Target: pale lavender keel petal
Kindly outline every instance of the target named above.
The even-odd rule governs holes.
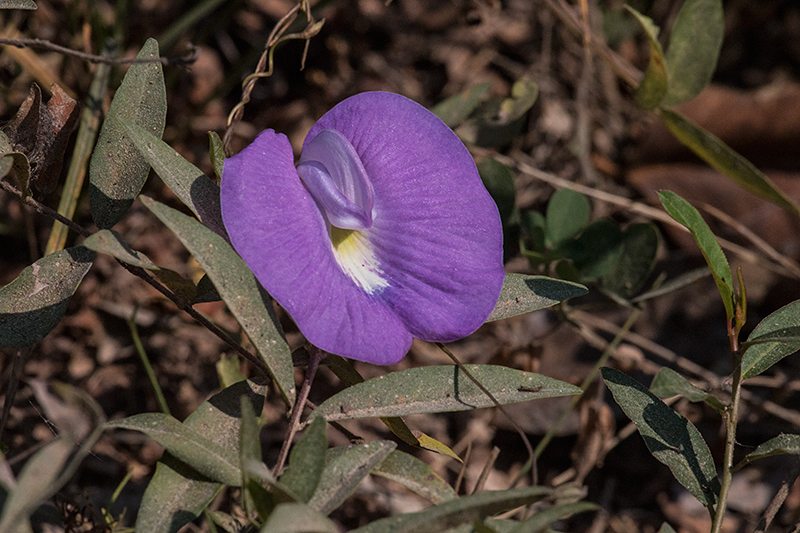
[[[371,226],[373,205],[373,189],[362,163],[350,142],[340,133],[334,130],[324,130],[319,132],[313,140],[306,144],[300,158],[298,166],[298,173],[306,186],[323,209],[330,223],[338,228],[363,230]]]
[[[303,186],[293,165],[293,154],[287,137],[267,129],[249,146],[235,156],[226,160],[221,187],[222,215],[233,245],[265,288],[292,317],[310,342],[324,350],[340,355],[379,364],[391,364],[400,360],[411,346],[411,335],[398,316],[381,300],[367,294],[344,272],[335,259],[326,222],[313,198]]]
[[[415,337],[431,341],[450,341],[466,336],[482,324],[496,304],[504,276],[502,260],[502,234],[500,218],[495,204],[483,186],[470,154],[453,132],[428,110],[402,96],[389,93],[363,93],[342,102],[321,118],[308,134],[305,145],[309,146],[320,132],[334,128],[349,140],[363,164],[373,188],[374,203],[372,228],[365,230],[388,287],[379,294]]]

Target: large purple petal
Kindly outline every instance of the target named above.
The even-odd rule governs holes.
[[[319,208],[301,182],[293,163],[293,153],[287,137],[267,129],[248,147],[225,162],[221,191],[222,216],[233,245],[265,288],[292,317],[310,342],[324,350],[340,355],[379,364],[391,364],[400,360],[411,346],[411,335],[399,317],[376,295],[372,296],[363,290],[344,272],[335,259],[327,226]]]
[[[362,93],[340,103],[318,121],[306,137],[306,146],[321,130],[332,129],[341,132],[356,149],[372,184],[374,197],[373,227],[365,229],[389,286],[379,294],[415,337],[430,341],[452,341],[470,334],[484,322],[496,304],[504,277],[502,258],[502,228],[496,205],[482,184],[471,156],[456,135],[435,116],[418,104],[402,96],[389,93]]]

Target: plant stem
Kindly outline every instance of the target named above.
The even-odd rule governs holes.
[[[313,380],[317,371],[320,361],[324,358],[325,354],[322,350],[312,345],[309,350],[309,362],[305,374],[304,381],[293,408],[288,430],[280,451],[278,459],[272,473],[277,478],[280,474],[287,457],[294,436],[299,426],[299,421],[305,406]]]
[[[713,518],[712,533],[719,533],[721,530],[732,480],[732,470],[736,439],[736,431],[738,419],[738,413],[741,394],[742,377],[741,366],[741,353],[737,350],[734,354],[735,364],[732,381],[731,401],[725,413],[724,418],[726,430],[726,440],[724,458],[722,468],[722,476],[720,493],[717,507]]]

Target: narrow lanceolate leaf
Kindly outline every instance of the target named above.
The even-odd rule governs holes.
[[[636,91],[634,96],[637,104],[644,109],[653,109],[661,102],[668,90],[668,79],[667,66],[661,45],[658,40],[659,29],[650,18],[643,15],[628,5],[623,6],[635,17],[645,31],[650,47],[650,59],[643,79]]]
[[[396,448],[396,443],[389,441],[374,441],[368,443],[335,448],[328,450],[325,456],[326,464],[315,492],[308,505],[326,515],[336,509],[352,494],[363,479]]]
[[[259,533],[338,533],[339,529],[334,522],[308,505],[300,503],[284,503],[277,506],[261,528]]]
[[[121,124],[126,134],[152,168],[188,208],[208,227],[227,240],[227,235],[221,218],[219,188],[213,181],[158,137],[129,120],[122,120]]]
[[[782,434],[763,443],[750,453],[736,466],[735,471],[755,460],[776,455],[784,455],[788,454],[795,455],[800,455],[800,435],[788,434]]]
[[[457,495],[454,489],[424,462],[411,455],[395,449],[378,466],[373,469],[372,474],[394,481],[421,496],[436,504],[456,499]]]
[[[569,298],[581,296],[588,293],[588,289],[580,284],[542,276],[507,273],[505,277],[498,303],[488,318],[487,322],[510,317],[550,307]]]
[[[32,0],[2,0],[0,3],[0,9],[15,9],[36,10],[38,5]]]
[[[16,485],[7,498],[0,517],[0,533],[16,533],[22,531],[30,531],[29,517],[43,501],[52,496],[52,489],[55,482],[74,449],[73,443],[69,439],[55,438],[26,462],[19,475]]]
[[[650,391],[657,396],[661,398],[665,398],[678,395],[682,396],[693,402],[704,402],[718,411],[724,411],[725,407],[719,399],[701,389],[676,372],[668,368],[662,368],[656,376],[651,384]]]
[[[550,494],[550,490],[544,487],[535,486],[501,491],[488,491],[463,497],[437,505],[420,512],[403,514],[375,521],[368,525],[353,531],[352,533],[439,533],[444,530],[466,524],[472,524],[476,521],[525,505],[541,500]]]
[[[210,479],[232,486],[239,486],[241,482],[241,473],[238,459],[232,451],[209,440],[198,432],[189,428],[173,417],[160,413],[144,413],[107,423],[106,428],[121,428],[143,432],[160,444],[174,456]]]
[[[328,421],[369,417],[400,416],[412,414],[457,411],[494,406],[493,401],[456,366],[447,365],[415,368],[390,373],[352,386],[331,397],[314,410],[312,416],[324,416]],[[501,404],[509,404],[541,398],[581,394],[581,389],[570,384],[551,378],[502,366],[486,365],[469,365],[467,369],[495,398]]]
[[[764,173],[759,170],[748,160],[735,151],[714,135],[693,123],[682,115],[672,110],[662,108],[658,112],[663,122],[678,140],[711,166],[751,192],[795,214],[800,214],[800,207],[782,192]]]
[[[320,482],[325,465],[325,453],[328,446],[326,430],[327,425],[324,419],[318,417],[312,422],[292,449],[290,455],[287,470],[280,476],[280,482],[295,494],[305,503],[309,502]]]
[[[669,89],[663,103],[665,105],[674,105],[694,97],[709,83],[716,66],[724,35],[724,22],[722,0],[685,0],[672,29],[669,46],[666,53],[666,61],[669,74]]]
[[[555,505],[544,510],[536,512],[533,517],[526,520],[513,529],[511,533],[537,533],[542,531],[546,531],[548,527],[558,521],[579,513],[590,511],[599,510],[600,506],[590,502],[581,501]]]
[[[430,110],[435,114],[446,124],[452,128],[456,127],[468,117],[480,104],[483,98],[488,92],[491,86],[491,82],[487,82],[474,85],[464,91],[441,102]]]
[[[92,216],[100,228],[110,228],[123,218],[146,181],[150,166],[127,136],[122,123],[127,120],[140,126],[155,136],[160,138],[163,133],[166,117],[166,93],[161,62],[135,63],[131,65],[113,99],[90,162],[90,195]],[[159,59],[158,42],[149,38],[138,55],[138,59]]]
[[[157,533],[175,532],[201,514],[223,485],[209,479],[166,452],[146,490],[137,517],[136,530]],[[259,413],[265,400],[266,388],[243,380],[223,390],[205,402],[183,422],[185,427],[201,433],[209,440],[237,455],[241,422],[240,399],[244,394]]]
[[[128,264],[151,270],[157,270],[159,267],[143,254],[130,248],[118,233],[112,230],[101,230],[89,236],[82,244],[87,248],[94,251],[108,254]]]
[[[225,158],[224,145],[218,134],[213,131],[208,132],[210,148],[210,158],[217,180],[221,180]]]
[[[239,256],[224,239],[194,219],[149,198],[142,196],[142,201],[167,227],[171,229],[200,264],[213,282],[219,293],[255,346],[288,405],[294,404],[295,390],[293,368],[290,351],[269,297],[259,285],[251,271]]]
[[[677,194],[669,191],[660,191],[658,195],[661,202],[672,218],[684,226],[689,230],[699,247],[710,269],[723,301],[728,319],[734,317],[734,308],[732,276],[729,264],[726,257],[714,235],[697,210]]]
[[[800,350],[800,341],[796,340],[800,332],[800,300],[796,300],[772,313],[759,323],[749,336],[746,343],[757,342],[746,348],[742,358],[742,378],[748,378],[753,377],[763,372],[783,358]],[[772,342],[758,342],[758,341],[768,340]]]
[[[60,251],[42,258],[23,270],[16,279],[0,289],[0,348],[12,346],[28,346],[41,340],[58,324],[66,309],[70,298],[91,266],[95,253],[85,247],[79,246]]]
[[[720,488],[712,455],[701,435],[694,425],[684,417],[677,413],[639,383],[619,371],[609,368],[603,368],[602,373],[605,383],[624,412],[635,424],[650,452],[656,459],[668,466],[677,480],[706,507],[716,504]]]
[[[460,457],[452,451],[449,447],[435,439],[421,432],[412,433],[401,417],[382,417],[381,421],[399,438],[411,446],[420,447],[461,461]],[[363,378],[348,360],[333,354],[329,354],[324,360],[324,364],[329,367],[347,387],[366,381]]]
[[[263,486],[249,474],[246,465],[252,462],[261,462],[262,458],[261,444],[259,435],[260,427],[251,403],[247,397],[242,396],[240,400],[241,424],[239,435],[239,464],[242,476],[241,485],[241,501],[244,512],[249,516],[254,509],[262,520],[266,518],[274,506],[271,496]]]
[[[198,291],[196,287],[192,281],[169,269],[159,267],[142,253],[131,249],[118,233],[112,230],[101,230],[88,237],[82,245],[94,251],[108,254],[128,264],[153,271],[158,278],[177,295],[189,302],[194,301]]]

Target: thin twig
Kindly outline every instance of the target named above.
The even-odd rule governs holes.
[[[304,65],[310,38],[317,34],[321,28],[324,20],[318,22],[313,19],[307,0],[299,0],[277,23],[268,37],[263,54],[261,56],[254,72],[245,78],[242,84],[242,96],[239,103],[232,109],[228,116],[226,131],[223,137],[223,148],[226,155],[230,155],[229,144],[234,129],[241,119],[246,105],[250,100],[250,95],[258,79],[271,76],[274,64],[273,60],[276,46],[282,42],[294,39],[304,39],[306,43],[301,61],[301,70]],[[297,16],[300,9],[306,13],[307,27],[301,32],[284,35]]]
[[[193,64],[199,56],[199,48],[190,45],[190,50],[186,55],[179,57],[137,58],[113,58],[105,56],[91,54],[72,49],[41,39],[0,37],[0,45],[7,45],[14,46],[18,48],[31,48],[48,50],[71,56],[90,63],[96,64],[100,63],[109,64],[158,63],[160,63],[165,66],[185,66]]]
[[[765,533],[786,499],[795,481],[800,475],[800,460],[795,457],[791,457],[792,465],[789,471],[783,480],[775,495],[767,508],[764,512],[754,532],[755,533]]]
[[[633,88],[637,88],[644,75],[625,59],[608,47],[605,41],[593,34],[589,35],[589,44],[595,53],[603,58],[620,78]],[[544,0],[545,5],[563,22],[565,27],[577,37],[585,38],[584,26],[582,22],[569,4],[564,0]]]
[[[528,452],[529,456],[528,464],[531,469],[531,473],[533,485],[536,485],[538,481],[538,472],[533,448],[526,434],[525,433],[506,409],[483,384],[472,375],[466,368],[444,344],[436,342],[436,346],[440,348],[457,366],[495,405],[506,417],[519,434]]]
[[[500,453],[500,449],[496,446],[494,446],[491,451],[490,455],[487,459],[471,494],[476,494],[484,489],[484,487],[492,468],[494,465]]]
[[[18,385],[26,361],[32,350],[32,347],[19,348],[16,353],[13,360],[11,375],[9,377],[9,383],[6,391],[3,408],[2,415],[0,419],[0,442],[1,444],[10,411],[15,398]]]
[[[280,474],[289,452],[294,436],[298,429],[300,422],[300,418],[303,412],[310,390],[313,381],[317,371],[320,361],[324,358],[325,354],[322,350],[312,345],[309,350],[309,362],[305,374],[304,381],[293,408],[288,430],[280,451],[276,464],[273,470],[273,475],[277,478]]]
[[[33,208],[38,212],[53,219],[57,220],[77,233],[84,237],[90,236],[92,232],[58,213],[54,210],[36,200],[30,196],[26,196],[18,189],[4,179],[0,179],[0,187],[16,197],[25,204]]]

